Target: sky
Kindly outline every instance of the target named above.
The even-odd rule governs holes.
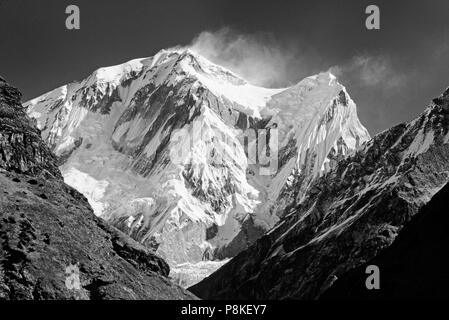
[[[190,46],[213,61],[231,69],[254,84],[272,87],[284,87],[295,84],[305,77],[324,71],[333,72],[357,104],[359,118],[372,135],[401,122],[413,119],[427,106],[430,100],[443,92],[449,85],[449,0],[369,0],[259,1],[249,0],[165,0],[161,1],[149,0],[0,0],[0,75],[21,90],[25,101],[72,81],[83,79],[99,67],[114,65],[136,58],[151,56],[161,49],[176,46]],[[76,4],[80,9],[80,30],[68,30],[65,26],[66,6]],[[380,8],[380,30],[367,30],[365,8],[372,3]]]

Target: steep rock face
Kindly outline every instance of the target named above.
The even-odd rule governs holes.
[[[35,174],[44,171],[48,174],[57,178],[61,177],[59,170],[55,166],[55,158],[43,141],[40,136],[40,131],[32,125],[32,120],[26,117],[20,102],[21,95],[18,90],[7,85],[4,79],[0,77],[0,102],[1,106],[0,115],[0,167],[20,173]]]
[[[271,231],[208,278],[191,288],[192,292],[203,298],[242,298],[279,299],[283,298],[312,299],[319,297],[341,275],[374,257],[383,249],[391,245],[402,228],[416,213],[449,179],[449,89],[434,101],[416,120],[396,126],[377,135],[354,154],[340,161],[336,167],[324,176],[316,180],[303,197],[298,198],[296,204],[285,210],[284,217]]]
[[[84,196],[64,183],[56,164],[56,158],[40,138],[40,133],[26,114],[20,103],[20,93],[0,78],[0,273],[0,299],[192,299],[194,296],[168,281],[169,268],[166,262],[147,249],[96,217]]]
[[[348,155],[357,149],[370,138],[368,132],[361,124],[357,117],[356,105],[350,97],[345,89],[331,73],[322,73],[321,74],[306,78],[294,86],[277,94],[267,103],[267,108],[263,110],[270,115],[270,121],[267,126],[277,126],[279,133],[279,158],[278,171],[267,187],[267,199],[259,211],[268,210],[280,218],[286,206],[297,200],[302,199],[303,195],[315,178],[324,174],[336,166],[337,161]]]
[[[449,241],[449,216],[447,212],[447,205],[449,194],[449,184],[445,185],[405,226],[393,244],[382,252],[376,257],[358,268],[351,270],[338,279],[330,289],[323,294],[322,299],[442,299],[447,300],[447,289],[449,285],[449,250],[447,245]],[[380,290],[367,290],[365,283],[367,278],[366,269],[368,265],[376,265],[380,272]]]
[[[334,166],[335,159],[352,152],[370,137],[357,118],[355,105],[342,85],[329,72],[305,79],[293,87],[280,89],[268,89],[253,86],[229,71],[208,61],[190,50],[163,50],[151,58],[133,60],[121,65],[99,69],[83,81],[66,85],[26,103],[29,115],[36,119],[44,139],[58,156],[65,181],[87,197],[96,214],[145,245],[156,249],[171,265],[200,263],[204,260],[225,259],[234,256],[246,248],[275,224],[284,208],[303,192],[313,180]]]

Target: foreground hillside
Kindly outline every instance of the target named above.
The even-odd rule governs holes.
[[[93,214],[92,209],[83,195],[65,184],[57,167],[55,157],[40,138],[40,133],[23,111],[20,100],[20,93],[0,77],[0,278],[0,299],[190,299],[195,297],[166,279],[170,269],[164,261],[114,228],[108,226]]]

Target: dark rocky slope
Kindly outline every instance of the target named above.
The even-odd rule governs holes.
[[[57,167],[55,158],[40,137],[40,133],[21,108],[20,93],[0,77],[0,278],[0,299],[193,299],[193,295],[173,284],[167,278],[170,269],[165,262],[147,249],[115,229],[107,225],[94,215],[86,199],[78,192],[64,183]],[[66,279],[74,279],[72,274],[77,268],[80,282],[78,287],[76,280],[66,285]]]
[[[444,188],[437,193],[428,204],[424,206],[416,216],[406,225],[392,245],[376,257],[362,266],[350,271],[339,279],[321,298],[325,299],[395,299],[399,298],[406,299],[448,299],[447,291],[449,287],[449,217],[448,213],[449,183]],[[367,290],[365,284],[367,276],[365,272],[368,265],[375,265],[379,267],[380,273],[380,290]]]
[[[391,245],[402,228],[435,193],[449,181],[449,88],[439,97],[433,100],[429,107],[414,121],[398,125],[377,135],[353,155],[340,161],[336,168],[314,182],[302,201],[285,210],[284,218],[268,233],[251,246],[209,277],[190,289],[201,298],[278,299],[290,298],[299,299],[316,299],[324,292],[342,275],[375,257],[385,248]]]

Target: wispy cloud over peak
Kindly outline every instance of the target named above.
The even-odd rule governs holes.
[[[238,74],[253,84],[268,87],[277,87],[289,85],[294,77],[292,74],[293,70],[298,70],[298,66],[302,61],[298,50],[284,43],[280,43],[272,34],[266,33],[260,33],[254,34],[242,33],[230,28],[225,27],[215,31],[205,31],[200,33],[192,42],[189,47],[195,52],[204,56],[213,62],[223,66]]]
[[[405,76],[394,68],[390,60],[387,56],[381,55],[374,56],[370,55],[356,55],[348,62],[339,66],[334,66],[330,68],[330,71],[338,77],[345,76],[358,79],[361,85],[369,87],[377,87],[387,89],[391,89],[400,87],[404,85],[406,80]]]

